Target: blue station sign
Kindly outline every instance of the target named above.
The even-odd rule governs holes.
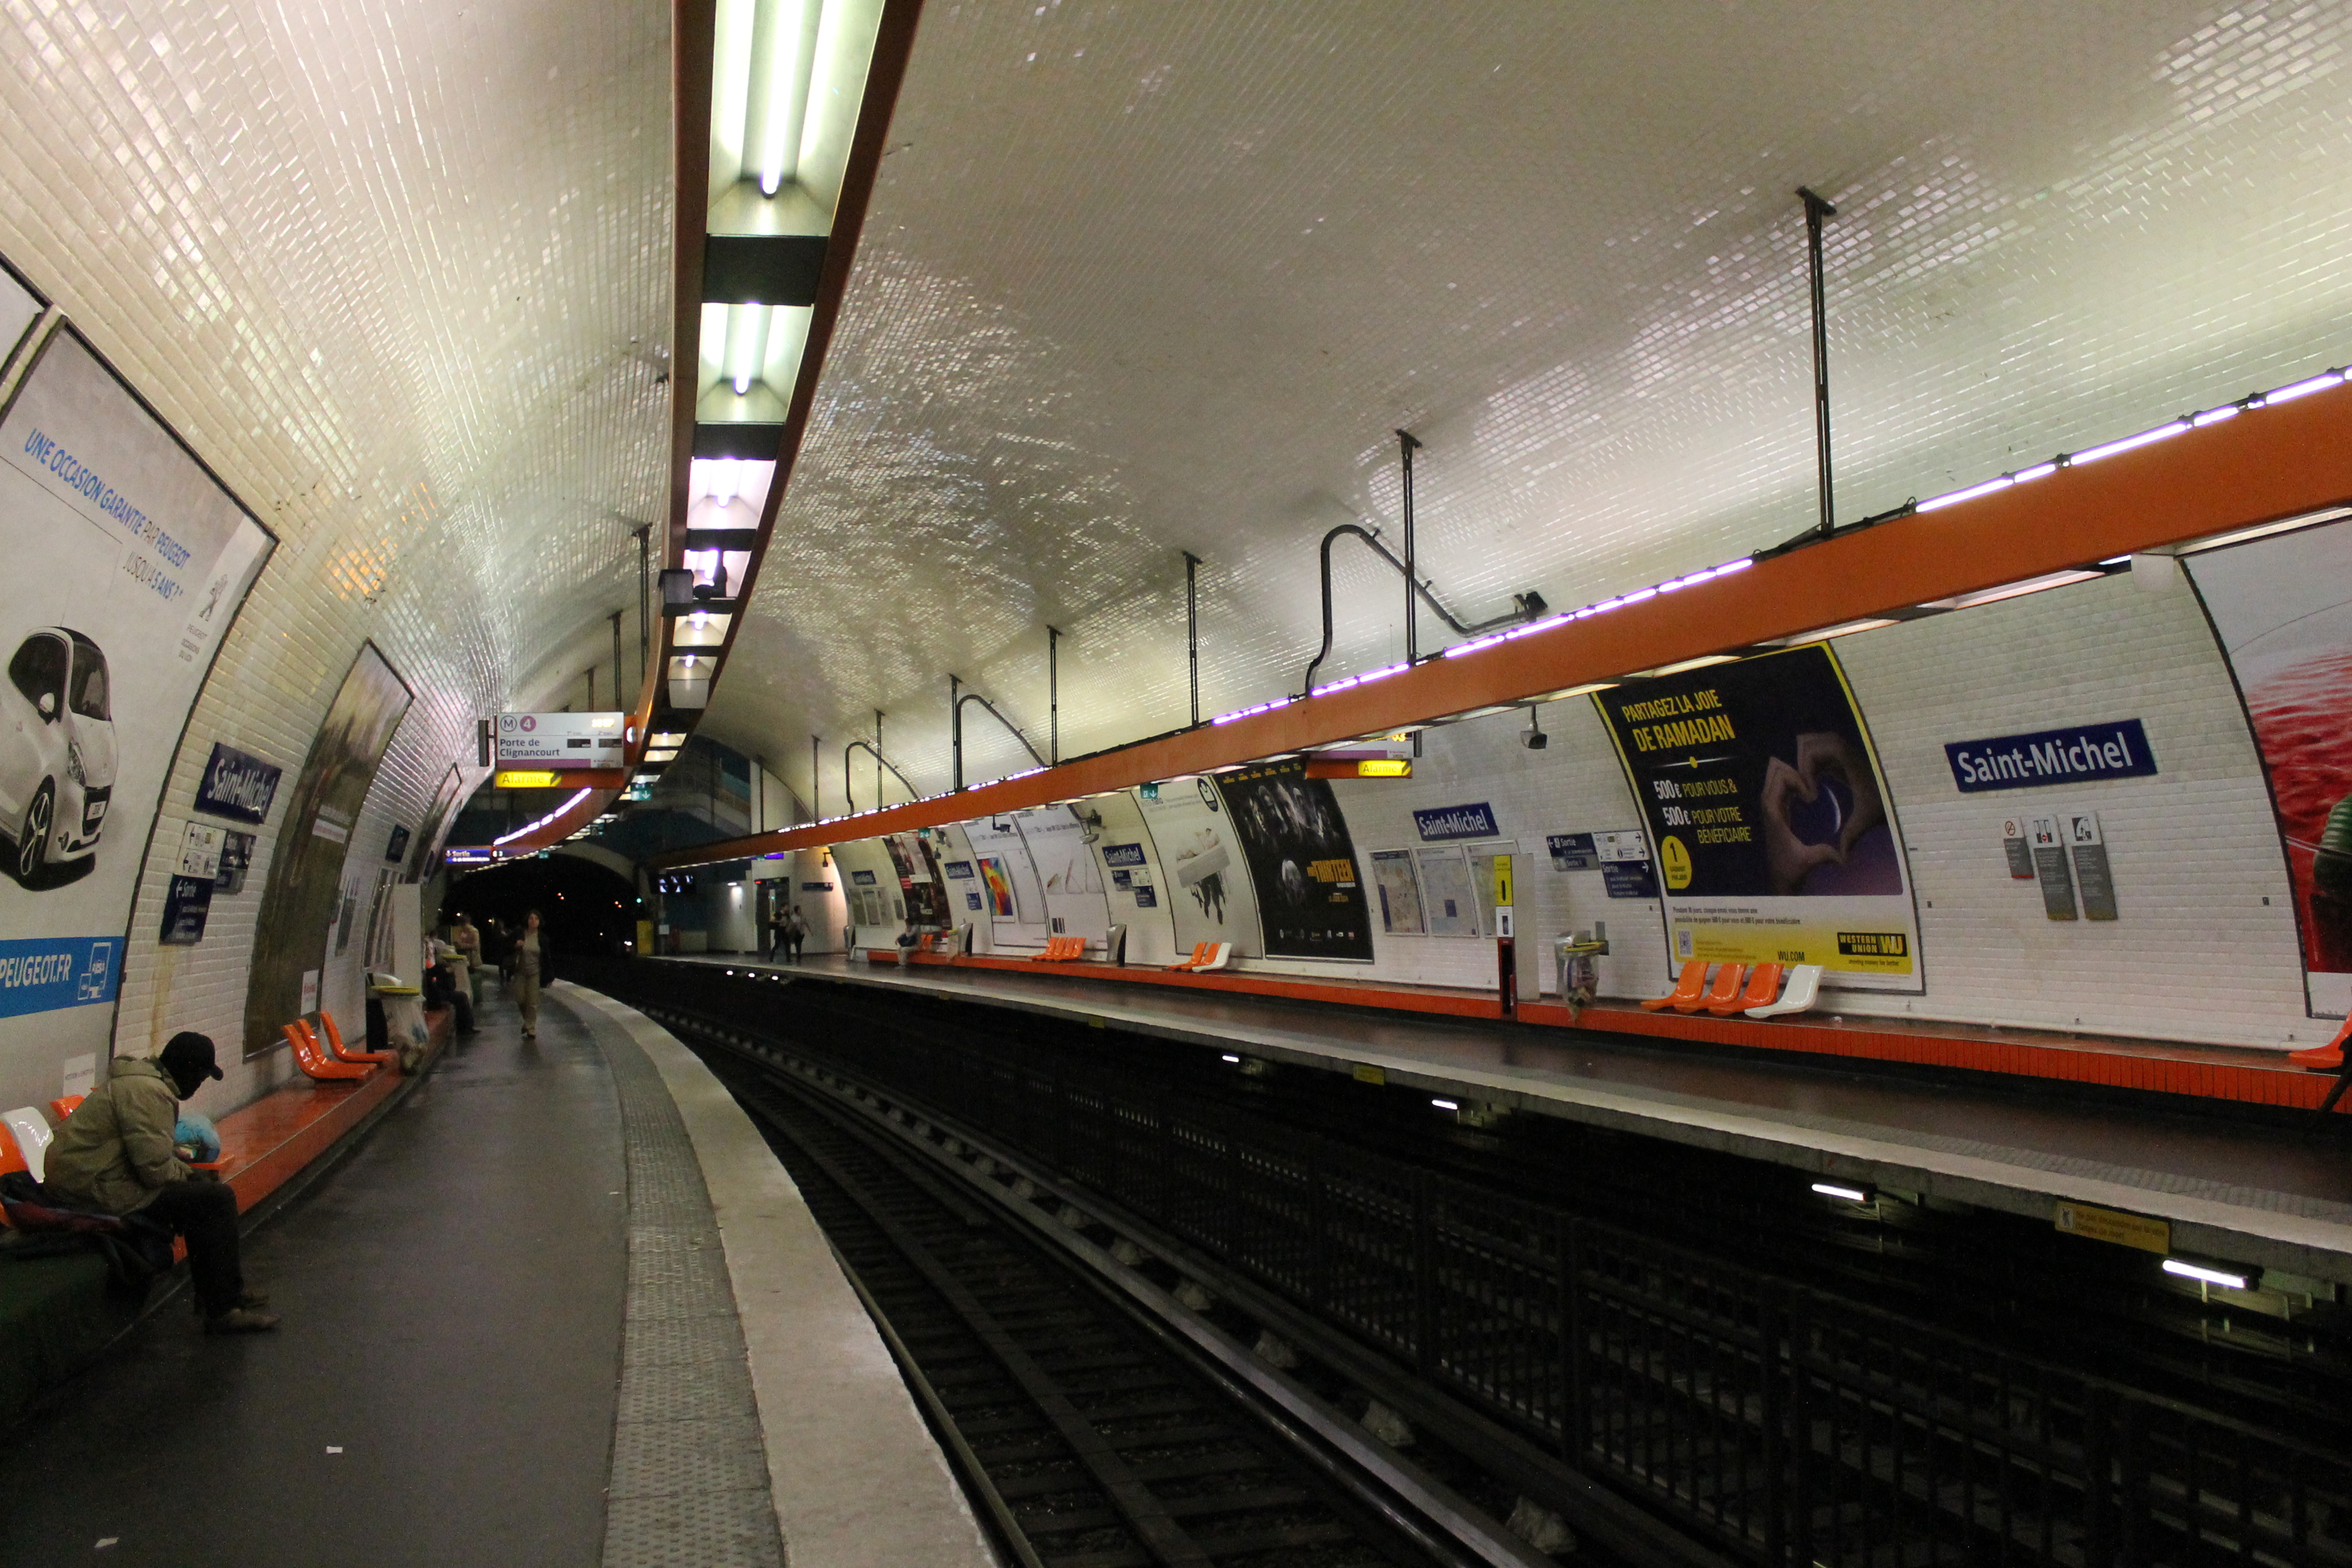
[[[1955,784],[1964,794],[2155,775],[2159,771],[2139,719],[2134,719],[1945,744]]]
[[[1501,836],[1489,803],[1474,803],[1413,811],[1416,827],[1422,841],[1428,842],[1494,838]]]

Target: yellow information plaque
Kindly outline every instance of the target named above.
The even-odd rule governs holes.
[[[1353,1068],[1353,1077],[1356,1081],[1375,1085],[1384,1085],[1386,1081],[1384,1069],[1377,1066],[1366,1064],[1355,1064]]]
[[[2170,1251],[2169,1222],[2139,1215],[2063,1200],[2053,1205],[2053,1226],[2060,1231],[2089,1238],[2159,1253]]]

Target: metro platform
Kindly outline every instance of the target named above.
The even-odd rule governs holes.
[[[488,994],[478,1036],[451,1043],[426,1075],[342,1159],[244,1241],[247,1279],[285,1319],[277,1333],[223,1341],[200,1334],[181,1295],[164,1299],[112,1350],[0,1439],[0,1562],[28,1565],[91,1561],[173,1568],[573,1563],[867,1568],[912,1561],[973,1568],[994,1562],[896,1367],[780,1163],[735,1102],[681,1045],[631,1010],[561,984],[550,988],[536,1043],[522,1040],[513,1007]]]
[[[1791,1054],[1784,1058],[1588,1029],[1538,1028],[1329,997],[1250,994],[1224,986],[1122,984],[1118,970],[965,960],[897,966],[826,953],[787,963],[723,953],[660,960],[952,998],[1339,1073],[1769,1162],[1822,1177],[1936,1197],[2054,1223],[2060,1203],[2165,1221],[2172,1250],[2352,1283],[2352,1143],[2306,1113],[1976,1075],[1939,1073]]]

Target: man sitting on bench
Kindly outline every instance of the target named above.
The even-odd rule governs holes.
[[[153,1058],[116,1058],[108,1079],[95,1087],[65,1121],[47,1154],[44,1184],[74,1206],[120,1216],[140,1212],[185,1237],[196,1301],[207,1333],[251,1333],[275,1329],[280,1320],[266,1311],[267,1299],[244,1289],[241,1269],[236,1194],[211,1172],[194,1170],[173,1152],[180,1102],[193,1096],[205,1080],[222,1079],[210,1037],[182,1031]]]

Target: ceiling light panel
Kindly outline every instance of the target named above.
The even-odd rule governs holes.
[[[1815,516],[1802,228],[1793,186],[1842,173],[1827,237],[1839,513],[1848,520],[2018,471],[2021,454],[2094,453],[2263,386],[2292,387],[2342,362],[2352,290],[2332,215],[2352,205],[2352,162],[2305,155],[2352,138],[2338,67],[2352,6],[2288,12],[2158,0],[2081,10],[1923,12],[1838,0],[1797,14],[1735,7],[1697,28],[1679,7],[1438,8],[1378,0],[1303,25],[1281,9],[1206,0],[1180,7],[935,6],[926,13],[795,480],[738,650],[792,680],[730,679],[712,720],[746,740],[849,731],[888,709],[893,758],[928,788],[950,777],[942,675],[952,668],[1034,731],[1045,689],[1044,623],[1060,626],[1062,752],[1087,752],[1187,721],[1182,549],[1199,554],[1203,717],[1282,701],[1320,638],[1315,543],[1335,521],[1359,521],[1399,543],[1394,426],[1416,432],[1419,564],[1465,622],[1495,616],[1530,586],[1556,605],[1607,604],[1792,536]],[[1351,544],[1335,554],[1333,684],[1396,664],[1403,647],[1395,574]],[[1873,110],[1832,114],[1812,89],[1822,76],[1874,83]],[[1424,616],[1423,651],[1456,640]]]

